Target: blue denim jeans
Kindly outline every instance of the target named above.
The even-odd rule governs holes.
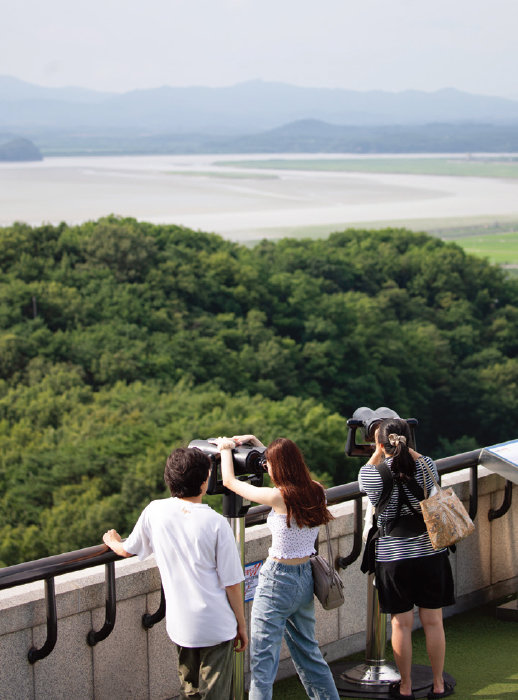
[[[272,688],[277,672],[283,634],[296,669],[308,696],[313,700],[339,700],[339,696],[330,670],[321,653],[315,637],[314,592],[311,565],[309,561],[300,565],[288,565],[268,558],[259,573],[259,582],[253,601],[251,625],[251,681],[249,700],[271,700]]]

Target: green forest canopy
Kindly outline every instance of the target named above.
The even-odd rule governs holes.
[[[359,462],[344,457],[347,418],[360,405],[391,407],[404,417],[418,417],[418,447],[435,458],[513,438],[518,420],[518,283],[484,260],[466,254],[455,244],[400,229],[376,231],[346,230],[323,240],[264,241],[251,249],[213,235],[181,228],[110,217],[76,226],[29,226],[20,223],[0,230],[0,478],[0,563],[9,564],[96,544],[105,528],[115,526],[125,535],[149,499],[165,495],[162,473],[168,451],[193,439],[238,432],[254,432],[266,441],[285,434],[299,443],[312,470],[328,485],[355,480]]]

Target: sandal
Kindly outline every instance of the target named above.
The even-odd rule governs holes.
[[[389,697],[395,700],[415,700],[414,694],[407,695],[401,694],[400,689],[400,681],[390,683],[389,690]],[[442,695],[439,697],[443,697]]]
[[[452,684],[445,682],[444,685],[444,691],[440,693],[433,692],[433,684],[430,691],[427,696],[430,700],[444,698],[451,695],[455,693],[454,687]],[[403,697],[405,696],[400,696]]]

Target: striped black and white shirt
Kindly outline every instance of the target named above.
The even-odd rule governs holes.
[[[427,531],[417,537],[398,537],[384,536],[379,538],[376,543],[376,562],[388,562],[403,559],[432,555],[444,551],[444,549],[438,550],[433,549]],[[381,496],[383,488],[383,481],[381,475],[374,465],[367,463],[360,469],[359,478],[360,487],[367,495],[373,506],[376,506]],[[377,526],[381,525],[395,518],[397,514],[399,493],[396,486],[392,492],[390,500],[384,511],[379,515]],[[421,511],[418,499],[409,491],[407,487],[403,487],[410,503],[417,511]],[[423,488],[423,471],[416,460],[416,469],[415,478],[419,485]],[[434,484],[429,473],[425,470],[426,485],[429,494]],[[423,456],[426,461],[438,479],[437,467],[431,458]],[[401,516],[413,514],[407,505],[403,503],[400,512]],[[388,458],[385,463],[390,466],[392,460]]]

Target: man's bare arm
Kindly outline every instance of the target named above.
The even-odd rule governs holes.
[[[244,610],[244,606],[241,588],[241,582],[233,585],[225,587],[227,597],[237,620],[237,633],[234,642],[234,647],[235,651],[240,652],[244,651],[248,645],[248,638]]]
[[[134,556],[125,550],[123,546],[121,538],[119,534],[115,529],[111,529],[106,532],[103,536],[103,542],[118,555],[124,557],[129,557]]]

